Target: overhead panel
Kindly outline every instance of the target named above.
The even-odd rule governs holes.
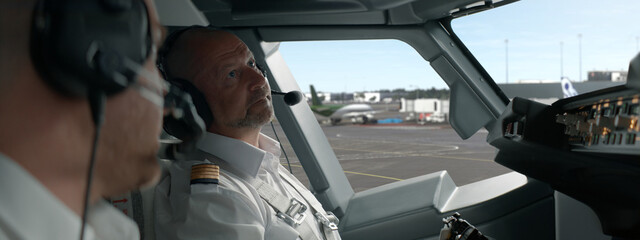
[[[243,0],[232,1],[232,13],[235,19],[250,19],[268,16],[300,15],[313,14],[343,13],[364,12],[368,10],[359,0],[328,0],[306,1],[281,1],[265,0],[261,1]]]
[[[225,27],[288,26],[313,25],[406,25],[421,24],[431,20],[435,20],[451,16],[453,12],[459,11],[484,2],[476,0],[309,0],[305,1],[281,0],[239,0],[235,1],[223,0],[193,0],[193,4],[203,13],[214,26]],[[497,5],[490,1],[492,7]]]
[[[294,15],[287,15],[275,17],[268,17],[266,16],[251,18],[236,19],[234,15],[228,11],[205,11],[204,14],[214,26],[223,27],[239,27],[250,26],[254,27],[265,26],[299,26],[303,25],[307,26],[314,25],[377,25],[384,24],[388,21],[383,11],[364,12],[352,13],[318,14]]]
[[[207,19],[190,0],[154,0],[158,14],[160,19],[160,23],[165,26],[182,26],[201,25],[205,26],[210,24]]]

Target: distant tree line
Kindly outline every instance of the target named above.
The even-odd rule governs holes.
[[[450,93],[449,89],[437,89],[433,87],[429,89],[416,89],[408,91],[402,88],[398,88],[393,90],[383,89],[378,92],[385,93],[392,93],[393,99],[397,100],[401,98],[410,99],[416,99],[416,97],[421,98],[428,98],[447,99],[450,97]]]
[[[437,89],[433,87],[429,89],[414,89],[408,91],[402,88],[398,88],[393,90],[383,89],[376,91],[371,92],[377,92],[384,93],[387,97],[391,94],[392,100],[398,100],[402,98],[414,100],[416,97],[423,98],[427,98],[448,99],[450,95],[449,89]],[[343,93],[332,94],[332,101],[349,101],[353,100],[353,95],[350,93],[341,92]],[[354,97],[362,99],[366,96],[363,92],[356,92]],[[325,97],[323,96],[319,96],[320,100],[324,101]],[[373,101],[376,99],[367,99]]]

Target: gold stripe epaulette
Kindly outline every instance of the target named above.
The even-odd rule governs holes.
[[[215,164],[211,163],[200,163],[198,164],[192,165],[191,170],[191,177],[190,184],[199,184],[197,183],[206,184],[218,184],[219,180],[219,166]]]

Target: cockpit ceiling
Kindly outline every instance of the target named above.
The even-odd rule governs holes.
[[[269,26],[316,25],[396,25],[419,24],[431,20],[452,16],[459,12],[466,14],[516,1],[517,0],[488,0],[484,1],[472,0],[192,0],[193,4],[202,12],[212,25],[222,27]]]

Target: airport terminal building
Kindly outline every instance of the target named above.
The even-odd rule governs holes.
[[[563,97],[563,94],[560,82],[547,82],[543,83],[525,83],[503,84],[497,84],[510,99],[516,96],[526,98],[554,98],[559,99]],[[598,81],[588,81],[584,82],[573,82],[572,85],[580,94],[606,88],[626,84],[626,82]]]
[[[498,84],[508,98],[511,99],[515,97],[519,97],[536,100],[543,103],[550,104],[559,99],[563,98],[563,93],[561,83],[560,81],[538,80],[521,80],[516,83],[502,84]],[[595,91],[597,90],[626,84],[627,72],[625,71],[589,71],[587,75],[588,77],[587,81],[579,82],[572,82],[572,85],[579,94]]]

